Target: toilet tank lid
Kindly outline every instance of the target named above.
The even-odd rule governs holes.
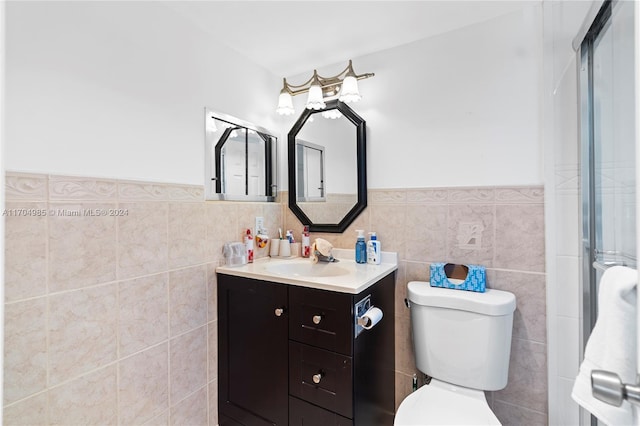
[[[487,289],[484,293],[435,287],[431,287],[429,282],[413,281],[408,283],[408,299],[413,304],[454,309],[472,312],[492,316],[499,316],[512,314],[516,307],[516,300],[514,295],[509,292],[492,289]]]

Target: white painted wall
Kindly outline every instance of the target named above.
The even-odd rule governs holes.
[[[157,2],[8,2],[7,7],[7,168],[13,170],[156,180],[198,184],[203,182],[203,106],[257,123],[285,137],[295,118],[276,117],[274,110],[280,78],[225,47],[169,8]],[[370,188],[483,185],[542,184],[542,163],[539,128],[540,53],[541,25],[539,6],[396,48],[353,59],[358,72],[376,72],[376,77],[360,82],[364,99],[354,107],[368,122],[368,176]],[[285,140],[281,137],[280,165],[285,164]],[[281,170],[281,187],[286,187],[286,170]],[[346,64],[326,68],[331,74]]]
[[[204,107],[229,114],[268,128],[274,128],[273,113],[279,78],[226,47],[161,2],[7,2],[6,61],[6,167],[10,170],[139,179],[202,185],[204,177]]]
[[[522,185],[543,184],[543,173],[540,122],[540,97],[542,81],[542,15],[540,5],[410,44],[352,59],[357,73],[374,72],[376,77],[360,81],[361,101],[350,106],[367,121],[368,188],[389,188],[480,185]],[[320,75],[333,75],[346,66],[346,62],[318,69]],[[292,84],[300,84],[310,76],[311,72],[287,78]],[[297,113],[302,110],[306,95],[299,95],[294,99]],[[295,118],[280,119],[283,129],[289,129]]]

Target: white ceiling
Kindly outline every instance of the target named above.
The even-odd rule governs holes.
[[[330,64],[343,63],[352,58],[419,40],[512,12],[541,1],[508,0],[502,1],[464,1],[452,0],[430,1],[307,1],[303,0],[293,1],[183,1],[166,3],[224,44],[259,64],[278,76],[288,77]]]

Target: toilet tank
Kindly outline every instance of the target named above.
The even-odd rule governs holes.
[[[515,296],[510,292],[488,289],[483,293],[432,287],[426,282],[412,281],[408,285],[408,299],[410,304],[411,330],[417,368],[432,377],[449,383],[474,389],[493,391],[502,389],[507,385],[513,320],[513,315],[516,305]]]

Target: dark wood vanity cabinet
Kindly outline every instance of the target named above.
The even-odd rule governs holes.
[[[219,424],[228,425],[365,426],[392,425],[394,413],[394,289],[395,273],[391,273],[359,294],[342,293],[218,274]],[[381,308],[385,316],[377,325],[356,335],[356,304],[369,295],[371,305]]]
[[[287,316],[288,294],[286,285],[223,275],[218,276],[218,309],[219,425],[274,425],[287,424],[288,413],[281,408],[288,405],[288,325]],[[276,309],[282,309],[281,315],[276,315]]]

